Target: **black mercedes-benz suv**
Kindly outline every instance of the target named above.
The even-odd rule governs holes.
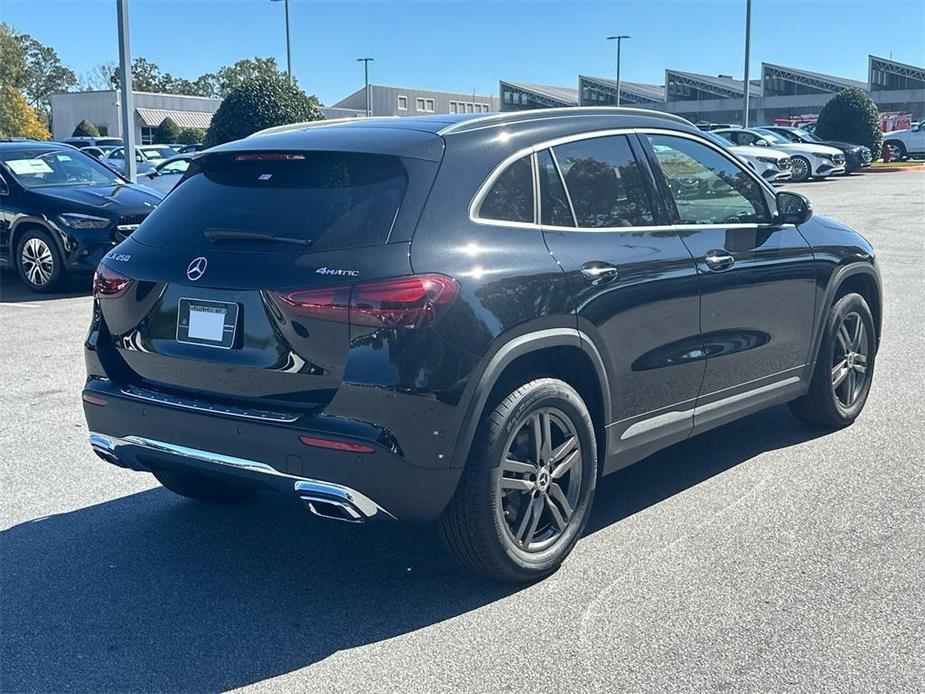
[[[103,257],[132,232],[164,197],[159,191],[133,184],[95,159],[65,144],[23,140],[0,141],[0,267],[15,267],[26,286],[37,292],[50,292],[62,288],[70,275],[91,275]]]
[[[436,519],[450,547],[472,568],[509,581],[544,577],[564,560],[584,530],[598,479],[664,447],[774,404],[788,402],[796,417],[830,427],[848,426],[860,413],[870,388],[880,333],[881,285],[872,247],[856,231],[813,214],[805,197],[773,188],[680,117],[633,109],[577,108],[486,115],[367,119],[278,128],[198,154],[180,183],[137,231],[104,258],[95,277],[93,321],[86,342],[87,383],[82,396],[93,449],[106,462],[151,473],[177,494],[208,501],[237,501],[263,485],[300,500],[316,515],[352,522]]]

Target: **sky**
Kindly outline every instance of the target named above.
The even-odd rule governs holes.
[[[619,33],[633,36],[623,44],[622,76],[625,80],[663,84],[665,67],[705,74],[743,76],[745,0],[611,0],[604,2],[513,0],[474,2],[463,0],[372,1],[336,0],[289,0],[294,74],[302,88],[329,106],[364,85],[361,56],[375,57],[369,71],[372,83],[497,95],[499,79],[576,87],[578,74],[612,77],[615,70],[614,45],[604,37]],[[866,81],[869,53],[920,66],[925,65],[925,1],[913,0],[753,0],[750,78],[759,78],[762,61]],[[156,62],[164,72],[190,79],[245,57],[274,57],[285,68],[284,3],[267,0],[129,0],[132,55]],[[117,61],[116,0],[1,0],[0,19],[56,49],[64,63],[81,76],[100,64]]]

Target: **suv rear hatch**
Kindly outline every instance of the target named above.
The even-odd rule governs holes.
[[[409,242],[442,156],[442,138],[419,132],[416,156],[387,151],[336,151],[329,149],[279,149],[276,136],[253,138],[236,143],[241,149],[208,153],[196,160],[182,181],[131,237],[112,251],[101,266],[94,287],[101,319],[96,348],[108,376],[129,391],[256,408],[312,409],[329,402],[339,387],[350,346],[349,303],[357,298],[352,287],[375,286],[379,280],[410,275]]]

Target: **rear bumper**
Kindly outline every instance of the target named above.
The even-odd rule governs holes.
[[[327,515],[325,503],[340,503],[346,520],[357,521],[388,517],[404,520],[426,520],[438,517],[452,496],[462,471],[458,468],[433,469],[413,465],[388,446],[388,441],[376,428],[326,415],[295,422],[243,417],[239,414],[195,410],[133,397],[108,380],[91,379],[84,390],[84,410],[94,451],[107,462],[143,472],[161,469],[187,470],[219,478],[232,478],[300,498],[316,515]],[[307,446],[299,438],[304,435],[363,445],[369,452],[344,451]]]

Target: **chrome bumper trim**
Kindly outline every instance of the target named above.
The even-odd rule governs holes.
[[[136,386],[127,386],[120,389],[122,394],[129,397],[166,406],[248,419],[281,423],[291,423],[298,419],[299,415],[289,413],[252,409],[221,405],[191,398],[183,398],[169,395]]]
[[[92,432],[89,436],[90,445],[99,455],[109,462],[118,464],[120,460],[118,449],[123,446],[134,446],[152,451],[165,453],[221,467],[228,467],[292,481],[294,491],[315,515],[324,515],[311,508],[312,503],[328,503],[342,508],[353,521],[360,521],[381,515],[394,519],[395,517],[364,494],[344,485],[326,481],[295,476],[284,473],[263,462],[222,454],[137,436],[115,437]]]

